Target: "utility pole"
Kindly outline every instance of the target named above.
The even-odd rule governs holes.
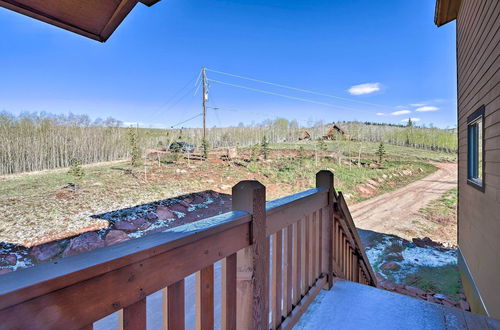
[[[202,68],[202,78],[203,90],[202,97],[203,117],[203,140],[206,141],[206,101],[208,97],[208,92],[206,82],[206,68]]]

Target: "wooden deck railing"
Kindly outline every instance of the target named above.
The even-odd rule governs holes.
[[[184,329],[185,323],[184,299],[185,295],[184,278],[196,272],[196,325],[198,329],[212,329],[214,325],[214,263],[222,260],[221,299],[221,328],[226,329],[289,329],[296,323],[322,288],[331,288],[336,277],[376,286],[376,281],[341,193],[337,194],[333,185],[333,173],[323,170],[317,174],[317,188],[266,203],[265,187],[256,181],[243,181],[234,186],[232,200],[234,211],[174,229],[8,274],[0,276],[0,329],[92,329],[95,321],[115,312],[120,311],[119,327],[125,329],[146,329],[146,297],[164,288],[163,320],[165,329]]]

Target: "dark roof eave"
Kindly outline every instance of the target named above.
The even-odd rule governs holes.
[[[459,9],[461,4],[461,0],[436,0],[434,23],[439,27],[448,23],[456,19],[458,15]]]

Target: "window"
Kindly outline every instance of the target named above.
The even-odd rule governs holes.
[[[484,137],[484,105],[467,118],[468,129],[467,134],[468,154],[468,183],[482,191],[484,191],[484,145],[483,141]]]

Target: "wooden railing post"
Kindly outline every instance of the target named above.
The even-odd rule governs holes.
[[[325,170],[321,170],[316,175],[316,187],[318,188],[322,187],[327,188],[329,192],[328,201],[328,213],[324,215],[327,219],[325,225],[327,245],[327,249],[323,251],[326,255],[327,265],[323,268],[327,268],[328,284],[328,290],[333,286],[333,269],[334,249],[333,251],[334,243],[334,204],[335,200],[334,183],[334,175],[331,171]]]
[[[269,248],[269,241],[266,235],[266,213],[265,208],[266,194],[265,187],[257,181],[241,181],[232,188],[232,206],[233,210],[245,211],[252,214],[250,246],[237,252],[237,323],[239,329],[269,329],[269,257],[270,253]]]

